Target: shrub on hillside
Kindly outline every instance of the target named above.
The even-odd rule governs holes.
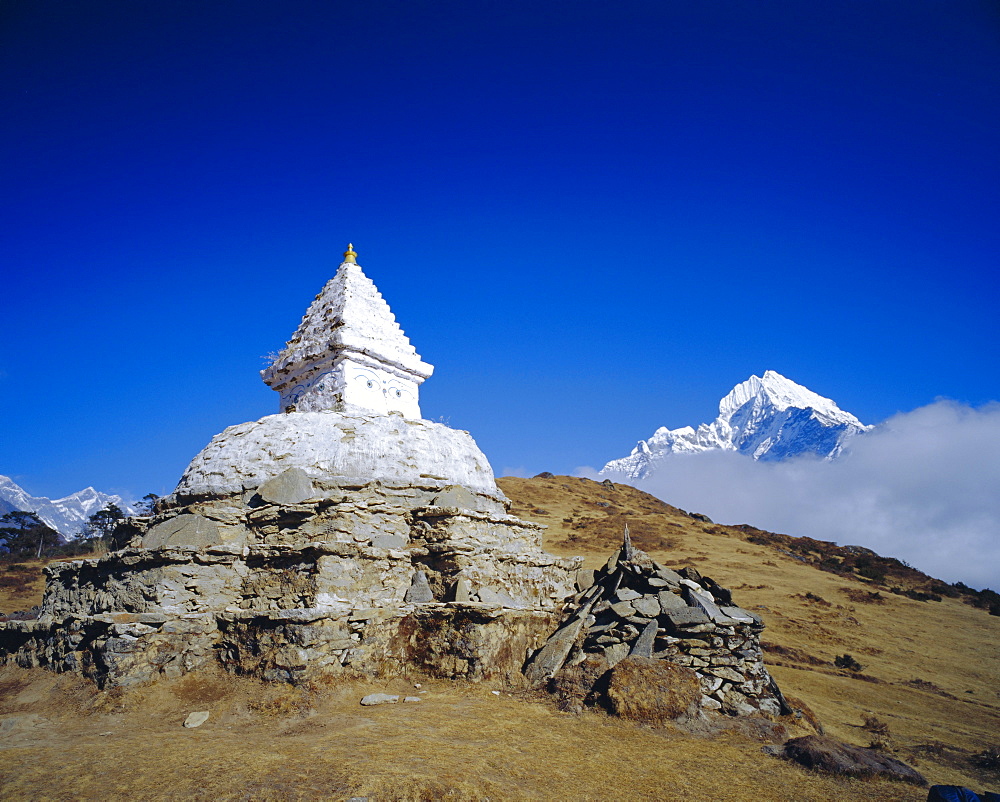
[[[834,660],[834,663],[836,667],[856,672],[862,671],[863,666],[858,661],[849,654],[838,655]]]
[[[973,755],[972,760],[973,764],[979,768],[994,771],[1000,771],[1000,747],[994,746]]]
[[[889,725],[875,716],[870,714],[862,714],[862,728],[871,735],[869,748],[885,751],[892,749],[892,738]]]

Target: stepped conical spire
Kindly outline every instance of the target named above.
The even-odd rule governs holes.
[[[418,387],[433,372],[433,367],[421,360],[376,287],[357,263],[353,244],[349,244],[341,266],[310,306],[298,328],[273,363],[261,373],[263,380],[280,394],[282,411],[308,411],[329,410],[386,414],[397,412],[409,418],[420,418]]]

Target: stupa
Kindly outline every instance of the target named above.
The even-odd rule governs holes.
[[[508,515],[510,503],[496,485],[490,464],[468,433],[420,418],[419,386],[434,370],[418,356],[350,245],[338,270],[309,307],[298,329],[261,378],[280,394],[279,413],[225,429],[193,459],[171,495],[159,501],[154,516],[139,523],[128,546],[103,557],[51,565],[39,620],[0,623],[0,651],[20,664],[80,671],[104,685],[123,685],[184,673],[215,661],[235,672],[294,682],[332,673],[388,675],[416,668],[442,676],[519,682],[524,661],[557,626],[562,602],[573,593],[579,561],[550,556],[541,549],[541,526]]]

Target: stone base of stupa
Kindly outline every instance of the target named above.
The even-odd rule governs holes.
[[[236,674],[296,684],[330,676],[381,678],[417,674],[518,687],[526,685],[522,670],[527,658],[546,641],[561,617],[553,611],[512,609],[490,604],[449,602],[414,605],[389,605],[334,614],[308,608],[278,610],[205,613],[176,616],[160,613],[104,613],[99,615],[5,622],[0,629],[0,649],[5,653],[0,663],[82,674],[103,688],[143,684],[219,664]]]
[[[48,578],[39,620],[0,624],[0,650],[17,664],[83,672],[102,685],[128,684],[183,673],[215,660],[239,673],[295,682],[338,672],[379,676],[419,669],[439,676],[519,682],[524,661],[556,627],[562,603],[574,593],[579,560],[560,559],[541,550],[542,527],[506,514],[507,501],[488,473],[473,487],[452,482],[456,477],[471,483],[470,458],[451,466],[470,475],[448,476],[446,455],[469,436],[436,424],[379,418],[368,428],[363,420],[325,412],[274,416],[227,430],[195,459],[173,495],[162,501],[157,515],[139,523],[130,545],[103,557],[55,564],[46,569]],[[294,454],[281,444],[281,433],[302,422],[295,443],[337,435],[359,448],[373,429],[383,443],[389,426],[438,445],[438,458],[393,459],[392,479],[354,479],[323,472],[301,446]],[[258,465],[243,461],[245,477],[224,466],[230,485],[206,482],[249,442],[254,442]],[[338,466],[353,465],[350,454],[340,454]]]

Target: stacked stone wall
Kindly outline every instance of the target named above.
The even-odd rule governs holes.
[[[731,592],[689,567],[676,571],[657,563],[631,545],[626,532],[625,544],[598,573],[580,572],[579,591],[569,605],[562,624],[527,666],[527,677],[537,685],[553,679],[558,687],[560,673],[587,663],[591,686],[600,685],[600,677],[628,657],[662,660],[693,671],[701,689],[700,708],[736,715],[750,715],[761,712],[776,716],[790,712],[778,688],[764,666],[759,637],[765,625],[758,616],[734,605]]]

